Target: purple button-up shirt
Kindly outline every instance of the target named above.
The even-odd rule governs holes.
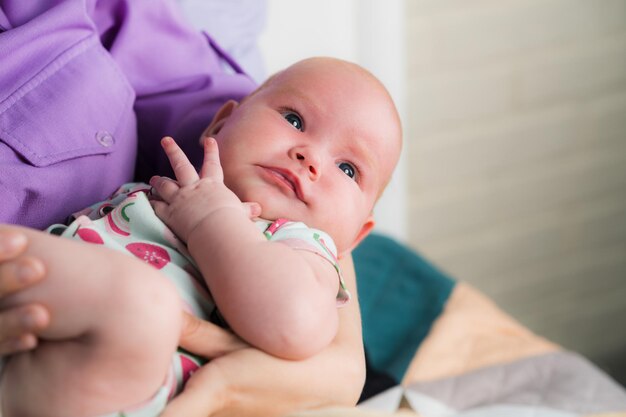
[[[1,0],[0,5],[0,222],[21,224],[41,228],[64,219],[69,214],[107,197],[123,183],[134,179],[145,180],[155,173],[167,175],[172,174],[158,142],[163,135],[171,135],[178,141],[196,165],[200,162],[199,136],[220,106],[229,99],[239,100],[255,88],[254,82],[207,36],[195,31],[182,19],[175,3],[164,0],[83,0],[47,1]]]

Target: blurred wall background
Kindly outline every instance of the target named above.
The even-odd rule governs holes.
[[[513,0],[507,1],[411,0],[406,2],[408,74],[408,195],[410,223],[409,243],[452,275],[473,284],[528,327],[554,341],[585,354],[626,383],[626,0]]]
[[[260,31],[261,54],[269,74],[307,56],[328,55],[355,61],[371,70],[386,84],[398,105],[405,127],[404,160],[375,213],[381,231],[405,242],[452,276],[476,286],[533,331],[587,356],[626,385],[626,0],[476,0],[471,2],[460,0],[267,0],[266,27],[244,26],[254,36]],[[238,0],[246,10],[263,0]]]

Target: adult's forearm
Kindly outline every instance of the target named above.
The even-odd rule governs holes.
[[[334,346],[312,358],[302,361],[294,362],[284,361],[251,349],[237,352],[219,365],[223,373],[226,366],[231,371],[243,372],[244,378],[240,377],[237,385],[224,396],[225,401],[223,409],[216,411],[212,416],[226,417],[243,415],[264,417],[273,416],[281,416],[289,412],[305,409],[314,409],[329,406],[354,406],[361,392],[363,381],[361,358],[352,354],[344,355],[340,353],[343,348]],[[256,363],[253,373],[245,364],[253,361]],[[226,362],[237,361],[236,365]]]
[[[280,359],[253,348],[243,349],[212,361],[199,370],[186,385],[184,392],[169,405],[162,417],[172,417],[182,415],[189,417],[231,417],[242,416],[277,417],[293,411],[331,406],[350,406],[355,404],[361,392],[365,376],[363,353],[359,340],[352,340],[344,334],[340,336],[327,348],[315,356],[302,361],[292,361]]]

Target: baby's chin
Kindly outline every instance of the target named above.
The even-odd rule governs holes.
[[[304,224],[308,227],[324,231],[324,232],[328,233],[324,228],[324,227],[311,219],[304,216],[299,216],[293,213],[293,211],[273,207],[265,208],[261,203],[261,207],[262,207],[260,216],[258,218],[262,220],[273,222],[279,219],[285,219],[291,222],[300,222]]]
[[[283,218],[292,221],[302,221],[294,219],[294,216],[290,215],[279,210],[271,209],[273,208],[268,208],[261,203],[261,213],[259,218],[270,221],[274,221],[278,219]]]
[[[261,214],[259,217],[265,220],[274,221],[278,219],[286,219],[290,221],[297,222],[301,222],[305,224],[310,227],[317,227],[311,223],[311,219],[307,218],[307,217],[297,213],[292,209],[291,210],[287,207],[281,207],[276,205],[268,204],[263,204],[263,202],[258,202],[261,206]]]

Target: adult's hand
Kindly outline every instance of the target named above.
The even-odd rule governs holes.
[[[213,359],[224,355],[251,346],[233,333],[222,328],[214,324],[201,319],[188,313],[184,313],[183,320],[183,326],[179,346],[194,354],[209,359]]]
[[[27,237],[15,229],[0,225],[0,356],[6,355],[34,348],[37,343],[36,332],[46,327],[49,322],[49,314],[44,306],[37,304],[21,305],[17,306],[10,303],[10,295],[39,282],[45,278],[45,268],[40,260],[24,255],[28,244]]]
[[[292,361],[277,358],[254,348],[238,349],[212,360],[198,369],[187,383],[183,392],[170,403],[160,417],[174,417],[183,415],[187,417],[234,417],[243,415],[251,417],[277,417],[293,411],[331,406],[354,406],[359,397],[365,378],[365,366],[354,272],[352,261],[348,258],[340,261],[345,281],[353,296],[349,304],[339,310],[340,321],[339,332],[331,344],[317,355],[301,361]]]

